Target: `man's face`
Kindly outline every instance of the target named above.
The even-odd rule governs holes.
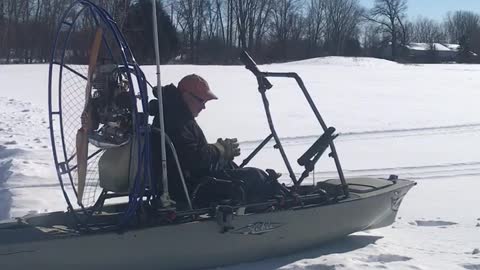
[[[205,109],[205,105],[208,100],[202,99],[204,98],[199,97],[192,93],[188,92],[183,92],[182,95],[184,100],[187,105],[193,116],[193,117],[197,117],[202,110]]]

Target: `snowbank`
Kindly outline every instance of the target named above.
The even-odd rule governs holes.
[[[326,65],[345,66],[368,67],[395,67],[401,65],[395,62],[382,59],[362,57],[342,57],[331,56],[327,57],[322,57],[296,61],[285,63],[285,65]]]

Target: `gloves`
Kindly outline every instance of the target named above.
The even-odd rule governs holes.
[[[231,138],[233,139],[228,138],[224,140],[224,143],[225,149],[231,149],[231,152],[233,155],[232,161],[233,159],[233,158],[240,155],[241,154],[241,150],[239,146],[239,144],[237,138]]]
[[[238,141],[236,138],[230,139],[223,139],[219,138],[215,144],[212,144],[219,150],[220,156],[223,160],[230,161],[232,161],[235,157],[240,155],[240,150]]]

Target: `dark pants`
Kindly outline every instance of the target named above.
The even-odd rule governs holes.
[[[237,181],[241,181],[241,185],[245,193],[245,199],[247,203],[261,201],[267,199],[273,195],[273,191],[272,184],[270,183],[268,174],[264,171],[260,169],[256,168],[249,167],[245,168],[227,169],[215,172],[212,176],[218,179],[229,180],[234,182]]]
[[[199,178],[199,183],[195,185],[193,196],[193,202],[195,206],[201,208],[210,206],[214,204],[226,202],[233,203],[252,203],[264,201],[270,198],[274,195],[275,185],[276,181],[272,181],[270,176],[264,171],[256,168],[236,168],[234,169],[225,169],[212,172],[207,176]]]

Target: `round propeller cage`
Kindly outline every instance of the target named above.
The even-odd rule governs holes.
[[[130,151],[130,159],[135,161],[138,167],[143,167],[134,175],[135,185],[130,190],[130,203],[140,201],[145,187],[138,180],[145,179],[149,172],[148,143],[148,119],[144,116],[148,106],[146,79],[135,60],[120,30],[108,13],[88,0],[81,0],[73,3],[66,12],[59,25],[53,47],[49,70],[49,115],[51,138],[54,160],[62,190],[70,211],[77,207],[88,213],[95,213],[95,207],[107,192],[101,186],[99,178],[99,160],[109,147],[114,147],[128,143],[141,151]],[[87,108],[91,109],[90,127],[88,131],[88,153],[85,182],[83,190],[83,196],[79,197],[77,138]],[[98,55],[95,60],[96,65],[88,65],[92,60],[92,46],[95,42],[95,35],[101,32]]]

